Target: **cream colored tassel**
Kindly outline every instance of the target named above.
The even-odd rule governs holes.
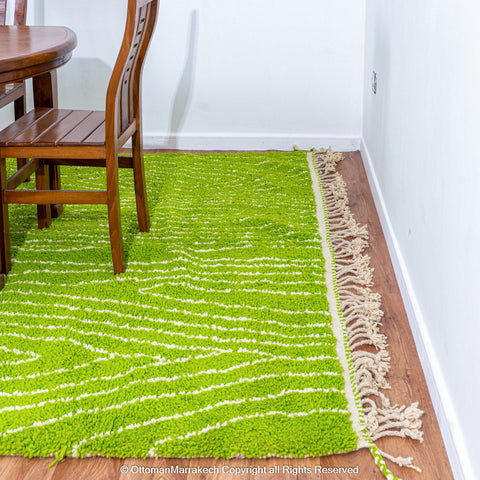
[[[381,308],[381,296],[369,288],[373,285],[373,270],[370,266],[370,257],[363,252],[368,245],[368,226],[358,224],[350,211],[347,187],[341,176],[336,169],[336,164],[343,159],[342,153],[334,153],[329,149],[321,149],[315,153],[314,158],[321,180],[325,205],[329,219],[330,240],[335,253],[338,293],[340,298],[351,354],[356,382],[364,412],[366,432],[373,441],[386,436],[409,437],[423,442],[422,422],[420,418],[423,413],[418,407],[418,403],[407,406],[391,405],[390,400],[379,390],[390,389],[386,377],[390,369],[390,357],[386,349],[387,345],[386,338],[379,329],[383,315]],[[380,452],[386,458],[399,465],[408,467],[420,471],[411,458],[396,457]],[[363,348],[367,346],[376,348],[374,353]]]

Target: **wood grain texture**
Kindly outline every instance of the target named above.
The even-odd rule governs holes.
[[[370,236],[370,249],[371,263],[375,270],[374,274],[375,290],[382,294],[384,317],[382,330],[388,337],[392,366],[389,378],[393,390],[386,392],[394,403],[407,404],[417,401],[425,412],[422,420],[425,440],[422,444],[413,440],[392,438],[379,441],[377,446],[394,455],[412,456],[423,470],[422,474],[387,462],[392,469],[405,480],[454,480],[452,475],[406,315],[380,223],[377,214],[359,152],[345,154],[346,159],[338,166],[348,186],[351,208],[357,220],[368,225]],[[232,460],[198,459],[147,459],[129,459],[125,460],[100,458],[78,459],[69,459],[49,469],[50,459],[27,459],[12,457],[0,457],[0,478],[15,480],[33,479],[64,480],[171,480],[310,480],[316,479],[341,480],[385,480],[377,469],[369,452],[363,450],[349,454],[309,459],[236,459]],[[221,473],[195,474],[121,473],[121,465],[149,467],[187,466],[218,467]],[[331,467],[358,468],[359,474],[326,474],[321,477],[312,473],[316,465]],[[267,473],[243,475],[221,472],[223,467],[257,467],[266,468]],[[269,473],[269,469],[279,466],[279,473]]]
[[[16,120],[18,119],[26,113],[26,90],[25,81],[8,84],[0,84],[0,108],[1,108],[13,102],[14,104],[14,115]],[[26,24],[27,4],[27,0],[15,0],[14,25],[21,26]],[[7,0],[0,0],[0,25],[5,25],[5,16],[7,4]],[[19,169],[26,164],[27,159],[23,158],[17,158],[17,168]],[[29,181],[29,177],[25,177],[25,181]]]
[[[28,1],[26,0],[16,0],[15,3],[14,24],[15,25],[25,25],[26,23],[27,7]]]
[[[39,159],[34,159],[29,162],[23,165],[19,171],[18,171],[8,179],[6,187],[7,190],[13,190],[15,189],[29,178],[31,174],[32,174],[39,168],[40,164]]]
[[[143,163],[141,121],[141,74],[146,52],[155,27],[158,9],[158,0],[128,0],[126,25],[122,43],[111,77],[107,91],[105,112],[78,111],[58,109],[57,78],[55,69],[70,58],[71,52],[76,45],[76,35],[66,27],[0,27],[0,83],[33,76],[34,109],[0,132],[0,158],[33,158],[42,159],[37,170],[37,191],[11,191],[2,187],[1,197],[4,203],[30,203],[37,204],[39,228],[49,227],[52,218],[59,217],[63,203],[107,203],[113,268],[115,274],[125,272],[125,266],[121,222],[118,177],[119,162],[118,155],[120,149],[129,138],[135,134],[131,165],[134,171],[134,181],[139,227],[141,231],[149,231],[148,210]],[[88,159],[93,159],[91,166],[98,166],[98,159],[105,162],[107,186],[105,195],[101,192],[88,193],[71,191],[59,193],[61,184],[60,163],[53,159],[81,160],[84,166],[88,166]],[[0,234],[4,248],[5,265],[9,265],[9,237],[6,233],[7,213],[5,222],[0,223]]]
[[[27,26],[0,26],[0,83],[7,83],[26,79],[30,77],[51,71],[67,62],[70,58],[73,50],[78,43],[74,32],[65,27]]]
[[[93,166],[100,167],[106,167],[106,162],[105,158],[101,159],[49,159],[45,160],[46,163],[51,164],[61,165],[78,166],[89,167]],[[118,168],[133,168],[133,160],[131,156],[127,157],[123,156],[118,156]]]
[[[14,25],[25,25],[26,21],[27,5],[27,0],[15,0]],[[0,25],[5,25],[6,20],[7,0],[0,0]]]
[[[6,19],[6,15],[7,1],[5,0],[0,0],[0,25],[5,25]]]
[[[0,194],[0,273],[5,274],[11,269],[11,259],[9,238],[10,234],[8,214],[8,204],[3,202],[3,196]],[[0,191],[3,191],[7,187],[6,166],[6,159],[0,157]],[[4,282],[3,275],[2,277],[1,286],[3,287]]]
[[[9,204],[29,204],[46,205],[55,203],[66,204],[107,204],[107,196],[105,191],[74,191],[62,190],[64,191],[46,189],[44,184],[40,186],[43,188],[32,191],[4,190],[3,195],[5,202]],[[37,177],[40,178],[38,174],[41,170],[41,166],[37,171]]]
[[[0,133],[0,147],[10,146],[23,147],[84,146],[98,146],[105,145],[105,113],[101,111],[71,110],[52,108],[35,108],[17,122],[10,125]]]
[[[25,93],[25,86],[23,81],[18,83],[0,84],[0,108],[1,108],[24,97]]]
[[[43,190],[49,190],[50,186],[50,174],[49,176],[50,166],[45,164],[43,161],[39,161],[39,166],[36,171],[36,191]],[[51,224],[51,208],[45,203],[33,202],[37,204],[37,218],[38,228],[41,229],[48,228]],[[15,198],[9,198],[9,194],[24,195],[26,194],[29,199],[33,195],[31,191],[26,192],[13,190],[13,191],[4,190],[2,193],[2,201],[7,204],[12,203],[18,203]]]
[[[16,121],[26,114],[26,90],[25,83],[22,81],[20,91],[23,91],[23,94],[14,100],[14,117]],[[17,169],[21,168],[27,163],[27,159],[23,158],[22,159],[18,158],[17,161]],[[29,182],[29,177],[24,180]]]
[[[44,108],[49,109],[54,108],[58,108],[58,98],[57,75],[56,69],[35,76],[32,80],[34,103],[35,108]],[[60,188],[60,168],[57,166],[48,166],[48,184],[50,189],[54,190]],[[50,210],[50,218],[58,218],[63,211],[63,205],[59,204],[52,204],[48,207]],[[27,153],[25,157],[29,158],[32,156]]]

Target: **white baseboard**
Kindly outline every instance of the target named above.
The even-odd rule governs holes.
[[[357,151],[360,147],[360,137],[353,137],[340,135],[336,136],[281,134],[253,135],[231,134],[152,134],[144,133],[144,149],[151,149],[209,150],[281,150],[290,151],[295,146],[303,150],[308,150],[312,148],[330,147],[337,151]]]
[[[427,383],[451,467],[456,480],[472,480],[477,478],[470,461],[466,445],[449,391],[447,386],[421,310],[400,248],[391,222],[381,188],[376,175],[371,156],[365,143],[362,138],[360,150],[372,193],[383,230],[407,314]]]

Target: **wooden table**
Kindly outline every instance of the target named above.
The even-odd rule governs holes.
[[[0,83],[7,83],[33,77],[37,80],[50,73],[67,62],[71,57],[73,49],[77,46],[76,34],[66,27],[31,26],[0,26]]]
[[[76,34],[66,27],[35,26],[0,26],[0,83],[7,83],[32,78],[34,102],[35,107],[58,108],[57,83],[56,69],[68,62],[77,43]],[[52,189],[60,189],[60,177],[58,168],[51,168],[50,173],[50,185]],[[52,205],[52,217],[58,217],[61,213],[62,205]],[[0,278],[0,289],[4,279]]]

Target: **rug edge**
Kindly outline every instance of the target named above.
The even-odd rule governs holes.
[[[401,466],[405,466],[421,471],[413,462],[413,458],[395,457],[379,450],[374,442],[383,437],[393,436],[423,441],[422,422],[420,418],[423,413],[416,402],[407,407],[395,405],[380,391],[389,387],[386,377],[390,369],[390,357],[387,350],[386,336],[379,331],[383,314],[381,307],[381,296],[370,288],[373,284],[373,269],[370,265],[370,257],[363,252],[368,245],[368,227],[357,223],[350,209],[346,184],[335,166],[344,158],[343,153],[333,153],[330,148],[306,153],[310,169],[315,171],[321,193],[321,206],[316,195],[318,208],[322,208],[326,224],[327,242],[331,251],[334,270],[333,280],[337,305],[345,336],[346,353],[356,406],[360,412],[353,417],[353,424],[358,418],[362,426],[362,440],[357,448],[369,448],[379,468],[387,479],[397,479],[388,469],[382,457],[384,457]],[[374,347],[377,353],[370,353],[364,346]],[[312,171],[312,181],[316,177]]]
[[[311,175],[312,185],[316,206],[316,213],[319,234],[322,240],[322,253],[325,260],[325,280],[327,288],[327,298],[329,303],[332,320],[332,328],[337,340],[336,349],[338,357],[343,369],[344,387],[345,395],[348,402],[348,409],[351,415],[352,427],[357,436],[357,449],[369,447],[371,443],[364,437],[365,423],[358,390],[356,388],[353,365],[348,340],[345,321],[340,303],[337,285],[337,268],[329,228],[329,223],[322,183],[313,161],[311,153],[306,156]]]

